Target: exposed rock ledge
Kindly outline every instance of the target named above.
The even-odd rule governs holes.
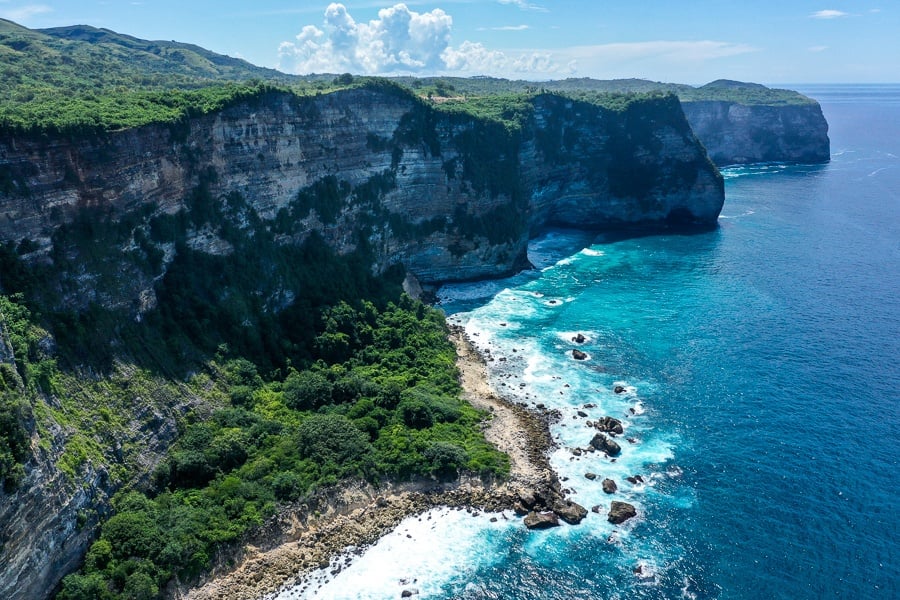
[[[451,483],[419,482],[386,486],[376,490],[372,485],[356,483],[324,491],[303,503],[285,508],[265,527],[257,531],[243,548],[214,569],[209,580],[196,587],[172,586],[167,595],[182,600],[247,600],[261,598],[300,580],[304,574],[329,564],[330,559],[349,548],[371,544],[394,528],[405,518],[439,506],[459,507],[496,512],[514,509],[514,504],[526,502],[540,509],[550,509],[552,504],[562,499],[559,483],[546,458],[553,445],[546,416],[533,413],[498,396],[488,384],[485,363],[459,328],[453,328],[451,338],[457,347],[458,361],[465,398],[478,408],[493,413],[484,436],[510,457],[511,474],[508,481],[499,483],[466,478]],[[228,567],[226,561],[237,566]]]

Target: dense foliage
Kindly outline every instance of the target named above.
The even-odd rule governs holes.
[[[154,488],[148,495],[133,491],[121,494],[115,501],[116,514],[102,525],[100,538],[90,549],[82,572],[65,578],[61,599],[157,597],[171,576],[188,578],[207,569],[220,544],[232,542],[275,511],[277,503],[296,500],[318,488],[349,477],[377,482],[385,478],[454,477],[464,470],[489,477],[507,473],[507,459],[489,446],[480,434],[477,423],[484,417],[459,399],[454,350],[447,339],[442,314],[406,297],[379,310],[367,301],[355,308],[343,302],[323,313],[324,328],[315,341],[324,354],[343,357],[335,363],[321,360],[303,370],[288,369],[286,376],[265,380],[247,359],[220,359],[213,363],[219,385],[229,393],[229,403],[208,419],[191,422],[167,459],[156,471]]]
[[[0,362],[0,486],[10,492],[24,475],[22,466],[30,453],[31,423],[32,419],[28,388],[33,389],[46,376],[47,366],[38,345],[45,332],[32,325],[30,311],[15,300],[0,295],[0,330],[2,334],[3,354],[12,353],[12,356],[4,356],[4,362]]]

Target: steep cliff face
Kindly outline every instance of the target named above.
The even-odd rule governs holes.
[[[627,223],[660,223],[675,217],[713,224],[723,201],[722,181],[691,133],[674,100],[637,102],[622,113],[548,95],[533,100],[533,113],[518,132],[468,115],[437,112],[399,91],[363,88],[308,98],[273,93],[179,127],[151,126],[109,134],[97,139],[3,139],[0,151],[0,239],[17,242],[27,238],[30,255],[55,260],[60,253],[76,258],[83,249],[62,247],[59,228],[84,221],[129,219],[135,231],[143,230],[154,215],[173,215],[188,207],[195,189],[202,184],[215,201],[239,193],[258,217],[268,223],[291,221],[279,230],[284,243],[298,242],[315,229],[340,253],[356,248],[361,231],[373,248],[378,270],[398,261],[425,282],[476,278],[506,273],[521,263],[530,229],[548,222],[598,227]],[[79,297],[107,304],[146,305],[156,273],[147,273],[131,265],[112,290],[89,284],[90,274],[81,274]],[[187,244],[216,255],[232,251],[215,227],[196,226]],[[145,243],[131,236],[130,247]],[[168,261],[172,249],[163,248]]]
[[[557,96],[541,96],[535,103],[535,121],[533,138],[527,146],[524,163],[529,165],[527,183],[531,191],[532,217],[537,223],[550,223],[575,227],[603,227],[644,223],[681,223],[714,224],[722,207],[723,180],[698,145],[697,140],[682,115],[675,96],[657,98],[631,105],[622,112],[611,114],[592,105],[573,102]]]
[[[780,106],[752,105],[721,101],[689,101],[682,104],[685,115],[698,138],[703,142],[711,159],[718,165],[741,164],[765,162],[821,163],[830,160],[830,142],[827,134],[828,126],[818,103],[813,102]]]
[[[73,471],[62,467],[77,449],[79,430],[84,424],[68,423],[45,417],[41,419],[41,434],[33,437],[33,455],[25,467],[26,476],[11,494],[0,488],[0,595],[13,600],[31,600],[49,597],[63,576],[77,569],[94,537],[99,521],[110,512],[110,496],[124,483],[134,484],[145,480],[177,436],[177,420],[185,412],[199,408],[196,400],[186,389],[173,393],[172,386],[158,385],[138,391],[123,405],[113,405],[109,407],[123,423],[120,433],[105,435],[104,458],[83,460]],[[113,374],[110,381],[125,381],[134,377],[128,368]],[[61,399],[51,396],[45,401],[57,409]]]

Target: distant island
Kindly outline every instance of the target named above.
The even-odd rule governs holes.
[[[201,580],[235,553],[242,540],[278,525],[278,515],[348,483],[384,490],[398,484],[495,486],[510,479],[510,460],[485,438],[486,405],[477,409],[463,399],[455,347],[441,313],[422,303],[423,289],[448,281],[496,277],[527,267],[527,241],[548,224],[641,232],[715,227],[725,196],[717,163],[828,160],[827,125],[816,102],[794,92],[722,80],[699,88],[633,80],[528,83],[483,78],[387,79],[338,74],[293,77],[185,44],[146,41],[86,26],[31,30],[0,19],[0,244],[0,564],[0,592],[10,598],[164,597]],[[567,516],[577,512],[560,495],[526,502]],[[551,477],[541,484],[558,494]]]

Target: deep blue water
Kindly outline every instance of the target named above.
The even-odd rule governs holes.
[[[900,130],[900,86],[818,86],[803,90],[820,101],[830,125],[833,161],[821,166],[763,166],[726,169],[726,203],[717,231],[694,235],[667,235],[615,240],[564,231],[552,232],[533,243],[530,258],[541,269],[505,281],[447,287],[442,306],[484,347],[507,361],[491,363],[494,385],[516,398],[559,408],[565,417],[553,430],[561,447],[551,458],[580,504],[607,506],[613,498],[636,504],[639,517],[617,528],[593,512],[581,525],[532,534],[515,522],[452,518],[445,513],[405,524],[397,534],[359,561],[359,578],[349,570],[311,597],[396,598],[406,577],[428,598],[570,599],[575,598],[900,598]],[[587,402],[591,419],[608,414],[627,422],[622,456],[614,463],[595,454],[576,459],[568,448],[587,445],[592,433],[574,413]],[[571,359],[573,333],[586,333],[587,362]],[[621,489],[611,498],[599,490],[602,477],[614,478]],[[623,478],[641,473],[647,485],[630,485]],[[629,386],[626,394],[613,394],[615,384]],[[583,478],[588,470],[599,475],[595,482]]]

